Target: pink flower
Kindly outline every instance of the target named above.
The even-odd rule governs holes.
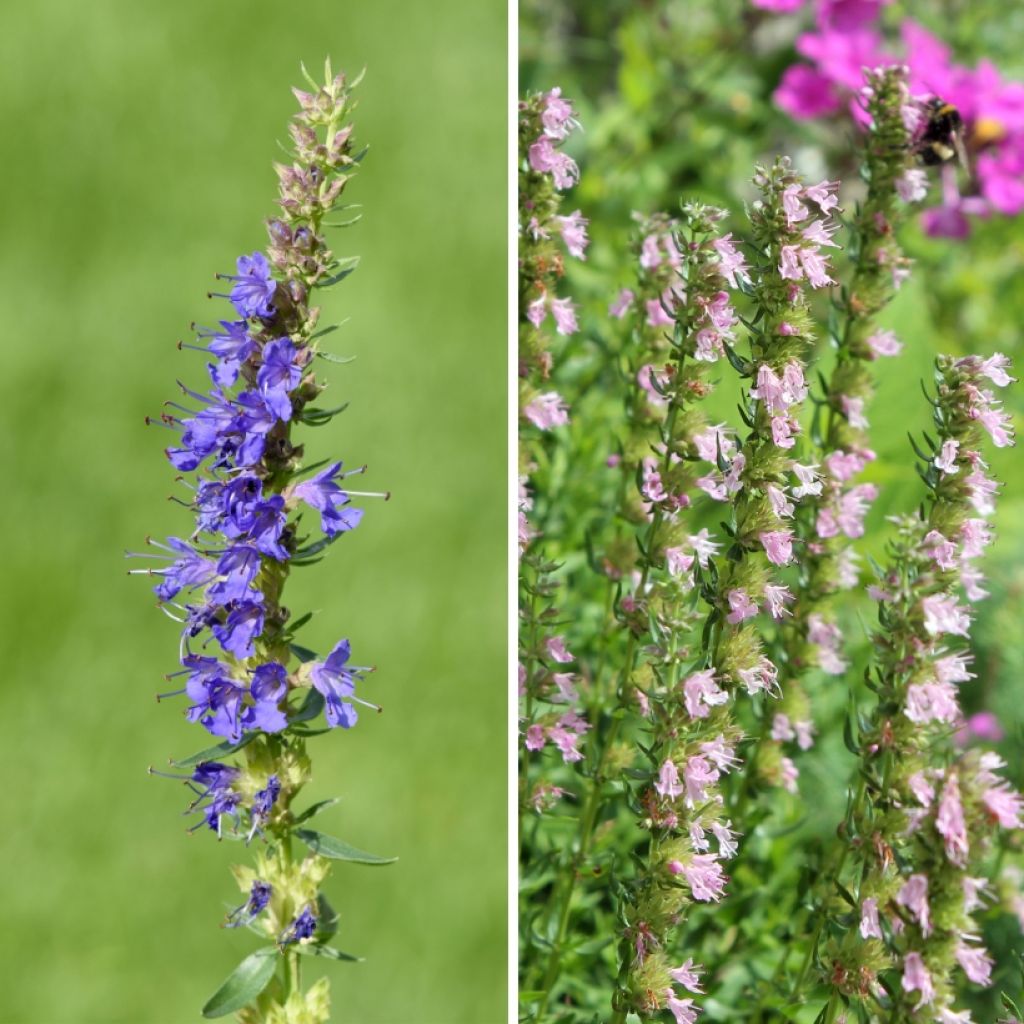
[[[539,328],[547,314],[547,309],[546,296],[542,295],[527,306],[526,317],[534,326]]]
[[[688,998],[682,999],[676,998],[674,991],[670,988],[665,990],[666,1006],[673,1015],[676,1024],[693,1024],[697,1021],[699,1010],[694,1007],[693,1000]]]
[[[718,271],[726,279],[731,287],[735,288],[740,280],[749,281],[746,263],[734,242],[731,233],[712,240],[712,246],[719,257]]]
[[[816,247],[802,248],[799,251],[800,264],[812,288],[823,288],[836,282],[828,276],[828,257],[822,255]]]
[[[844,535],[853,539],[863,536],[864,531],[863,522],[870,503],[877,497],[877,488],[871,484],[862,484],[852,488],[841,497],[836,516],[836,523]]]
[[[956,958],[967,977],[972,983],[987,987],[991,985],[991,973],[994,962],[982,946],[971,946],[962,940],[958,945],[955,952]]]
[[[694,560],[694,556],[686,553],[682,547],[671,547],[665,549],[666,565],[668,572],[673,576],[677,576],[690,571]]]
[[[734,748],[727,743],[723,735],[719,734],[714,740],[703,742],[700,747],[703,754],[722,772],[727,773],[741,763],[735,756]]]
[[[722,872],[721,867],[714,856],[709,854],[699,854],[693,856],[687,864],[681,864],[677,861],[670,862],[668,869],[672,870],[672,864],[679,865],[681,869],[678,873],[683,875],[690,887],[692,898],[700,902],[719,901],[723,893],[727,879]]]
[[[923,807],[930,806],[935,796],[935,791],[922,770],[911,775],[908,779],[908,786],[914,796]]]
[[[957,775],[950,773],[941,794],[936,815],[936,829],[944,839],[946,855],[950,862],[959,867],[963,867],[966,863],[969,846]]]
[[[804,751],[809,750],[813,745],[813,736],[816,731],[813,722],[801,720],[794,723],[796,734],[797,746]]]
[[[903,348],[902,344],[891,330],[880,330],[866,338],[866,343],[872,353],[872,358],[898,355]]]
[[[970,620],[966,610],[958,604],[955,597],[936,594],[922,599],[921,604],[924,617],[924,626],[929,635],[951,634],[967,637]]]
[[[539,173],[551,173],[556,188],[561,189],[570,187],[579,179],[579,169],[576,163],[567,155],[555,149],[549,136],[543,136],[530,147],[528,153],[530,168]]]
[[[821,494],[822,490],[821,476],[817,471],[819,467],[815,464],[806,466],[794,462],[791,467],[799,482],[797,487],[792,488],[792,496],[798,499],[811,495],[816,496]]]
[[[770,739],[780,742],[793,740],[795,737],[795,732],[788,716],[783,713],[776,713],[773,718],[770,734]]]
[[[826,467],[830,475],[841,482],[845,482],[862,470],[867,463],[874,460],[876,454],[868,449],[858,449],[856,450],[840,450],[830,453],[825,459]]]
[[[700,985],[699,975],[704,971],[703,965],[695,965],[692,958],[688,958],[680,967],[672,969],[668,972],[675,983],[679,984],[691,992],[699,994],[703,991]]]
[[[575,311],[572,301],[568,298],[551,299],[551,311],[556,323],[556,330],[560,335],[567,336],[575,333],[578,329]]]
[[[641,245],[641,251],[639,259],[640,266],[646,270],[650,270],[658,267],[661,263],[663,258],[659,243],[659,236],[655,234],[645,236]]]
[[[660,298],[646,301],[645,306],[647,313],[647,325],[653,327],[673,325],[674,321],[665,308]]]
[[[752,6],[757,8],[775,13],[791,13],[800,9],[806,0],[751,0]]]
[[[766,556],[770,562],[776,565],[786,565],[793,559],[793,552],[792,543],[793,535],[791,530],[786,529],[775,531],[764,531],[758,537],[764,548]]]
[[[839,395],[839,403],[843,414],[854,429],[865,430],[869,429],[869,423],[864,412],[865,399],[861,398],[852,398],[845,395]]]
[[[569,423],[568,407],[560,395],[553,391],[539,395],[523,408],[523,414],[533,425],[542,430],[547,430]]]
[[[794,794],[798,792],[798,788],[797,784],[799,776],[799,770],[790,757],[786,756],[780,757],[780,776],[782,786],[789,792]]]
[[[550,727],[547,731],[548,737],[558,748],[562,754],[563,762],[567,764],[583,760],[583,754],[577,749],[576,745],[582,737],[578,734],[567,729],[560,725]]]
[[[799,281],[803,278],[803,271],[799,257],[799,248],[793,244],[781,247],[780,254],[779,274],[785,280]]]
[[[555,87],[544,96],[545,104],[541,117],[543,127],[546,135],[555,139],[564,139],[576,124],[573,109],[571,102],[561,97],[561,91],[560,87]]]
[[[735,450],[735,445],[729,436],[731,429],[725,423],[707,427],[705,430],[693,435],[693,444],[700,458],[713,463],[717,462],[720,453],[723,458],[728,458]]]
[[[959,719],[960,713],[955,690],[952,685],[936,682],[912,683],[907,689],[907,700],[904,712],[908,719],[916,723],[922,724],[932,721],[952,723]]]
[[[982,359],[977,356],[970,356],[958,360],[956,366],[961,367],[966,367],[987,378],[999,387],[1005,387],[1017,380],[1006,372],[1011,364],[1010,358],[999,352],[986,359]]]
[[[964,523],[961,529],[961,537],[963,545],[963,557],[968,559],[981,557],[987,546],[993,541],[993,535],[990,525],[982,518],[969,518]]]
[[[942,570],[949,570],[955,568],[957,563],[957,546],[936,530],[931,530],[925,536],[922,543],[922,549]]]
[[[794,429],[798,428],[797,422],[788,416],[776,416],[771,419],[771,430],[773,443],[778,447],[784,449],[789,449],[795,447]]]
[[[695,535],[690,535],[688,539],[693,548],[701,568],[708,569],[708,559],[718,553],[721,545],[711,540],[708,528],[703,528]]]
[[[708,717],[710,707],[724,705],[728,700],[728,694],[720,689],[714,680],[714,669],[707,669],[693,674],[686,679],[682,685],[685,706],[688,714],[695,719]]]
[[[674,763],[667,758],[662,764],[659,773],[659,778],[653,787],[663,797],[673,800],[682,794],[683,790],[679,780],[678,771]]]
[[[808,624],[807,639],[809,643],[816,646],[819,667],[829,675],[843,675],[848,665],[840,654],[842,634],[838,626],[825,620],[819,613],[815,612],[808,615]]]
[[[956,460],[960,442],[953,439],[947,439],[942,444],[939,455],[936,456],[933,461],[935,466],[943,472],[951,475],[957,472]]]
[[[802,189],[801,184],[793,183],[783,189],[781,200],[788,226],[791,230],[798,222],[807,218],[809,212],[807,207],[800,200]]]
[[[926,197],[928,188],[928,178],[926,172],[920,168],[909,168],[896,181],[896,189],[898,194],[903,201],[909,203],[918,202]]]
[[[557,636],[548,638],[545,645],[549,656],[555,661],[562,664],[568,664],[575,660],[574,656],[568,651],[565,645],[564,638],[560,636]]]
[[[945,683],[952,683],[966,682],[974,678],[974,674],[969,671],[968,666],[972,657],[963,653],[955,653],[936,659],[932,666],[938,681]]]
[[[831,115],[839,111],[841,104],[832,80],[807,64],[795,64],[786,69],[778,86],[773,94],[775,105],[795,119],[812,119]]]
[[[928,892],[928,878],[922,874],[915,874],[910,876],[897,894],[896,899],[897,903],[907,908],[917,921],[924,936],[928,936],[932,929],[929,915]]]
[[[777,670],[773,663],[767,657],[761,656],[757,663],[750,667],[736,670],[736,675],[750,695],[763,691],[778,694]]]
[[[714,820],[710,826],[712,831],[719,843],[719,856],[728,859],[736,855],[738,851],[738,846],[735,841],[736,833],[730,829],[731,821],[724,824]]]
[[[544,747],[546,741],[543,726],[539,724],[535,724],[528,727],[526,734],[525,745],[527,750],[535,751]]]
[[[552,679],[557,690],[557,695],[550,697],[553,702],[574,703],[580,698],[574,684],[575,675],[572,673],[552,673]]]
[[[757,606],[743,589],[734,589],[728,593],[727,598],[731,610],[725,619],[731,624],[736,624],[757,615]]]
[[[695,335],[695,345],[694,358],[698,361],[713,363],[717,361],[724,353],[722,336],[717,330],[710,328],[703,328]]]
[[[707,800],[707,789],[718,782],[719,773],[702,755],[694,755],[689,758],[684,766],[683,775],[686,787],[686,805],[692,807]]]
[[[964,913],[969,914],[985,905],[981,897],[988,885],[987,879],[965,876],[961,881],[964,897]]]
[[[998,822],[1001,827],[1008,829],[1013,829],[1023,827],[1020,816],[1024,804],[1019,794],[1003,783],[986,790],[982,796],[982,801],[990,813]]]
[[[634,292],[628,288],[620,289],[619,294],[615,302],[610,305],[608,310],[609,315],[617,319],[624,317],[631,307],[636,296]]]
[[[831,240],[837,229],[837,225],[827,225],[821,220],[816,219],[803,230],[802,235],[807,241],[817,246],[840,247],[838,243]],[[780,333],[784,333],[780,328]]]
[[[567,216],[556,216],[562,238],[570,254],[579,259],[585,260],[585,251],[589,243],[586,227],[589,221],[583,217],[579,209]]]
[[[838,209],[838,202],[837,193],[841,182],[824,180],[816,185],[805,187],[805,196],[817,204],[822,214],[827,216],[833,209]],[[862,76],[862,70],[857,73]]]
[[[861,918],[859,928],[860,935],[865,939],[874,938],[883,939],[883,934],[881,929],[876,900],[869,897],[863,901],[861,909]]]
[[[915,1009],[933,1002],[935,991],[930,974],[918,952],[909,952],[904,959],[904,971],[902,981],[902,989],[907,992],[916,991],[920,992],[921,998]]]
[[[768,610],[773,619],[779,620],[785,616],[793,614],[786,607],[786,603],[795,600],[787,586],[768,584],[764,588],[763,596],[767,604]]]

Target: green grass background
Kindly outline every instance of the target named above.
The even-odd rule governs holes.
[[[239,899],[227,867],[245,849],[185,831],[186,790],[146,775],[146,766],[205,747],[205,733],[182,721],[183,705],[153,703],[163,673],[175,668],[176,630],[157,610],[145,581],[126,577],[122,552],[153,536],[188,531],[188,513],[165,500],[174,474],[160,451],[169,438],[142,420],[174,393],[174,379],[203,382],[202,358],[174,349],[192,319],[209,323],[226,309],[203,298],[216,270],[230,271],[237,254],[265,245],[262,219],[272,212],[276,140],[284,138],[301,60],[316,69],[326,54],[353,73],[368,65],[355,124],[371,152],[346,198],[366,205],[362,224],[332,237],[338,255],[362,254],[361,268],[325,300],[325,322],[350,317],[331,348],[358,360],[328,369],[332,395],[353,404],[332,426],[308,432],[310,460],[333,454],[371,466],[367,484],[395,492],[318,566],[296,572],[288,605],[321,609],[304,641],[325,651],[341,634],[351,636],[357,661],[380,666],[365,692],[386,706],[352,731],[311,741],[316,778],[309,797],[344,796],[321,826],[361,847],[402,858],[388,869],[338,865],[327,890],[343,917],[337,943],[367,963],[332,967],[336,1022],[484,1023],[503,1020],[506,999],[505,516],[505,4],[466,2],[147,3],[45,0],[4,7],[0,62],[5,157],[0,278],[6,312],[0,409],[4,471],[0,811],[0,1022],[187,1022],[257,938],[219,928],[225,902]]]

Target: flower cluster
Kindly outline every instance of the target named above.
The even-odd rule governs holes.
[[[969,232],[968,216],[1015,215],[1024,209],[1024,83],[1005,81],[990,61],[981,61],[974,69],[954,62],[949,47],[909,18],[902,23],[903,61],[910,67],[910,92],[921,97],[934,96],[957,107],[963,120],[966,149],[976,156],[977,194],[961,195],[952,166],[946,175],[941,205],[925,211],[924,224],[930,234],[962,238]],[[819,0],[815,30],[801,34],[796,41],[797,52],[809,62],[788,67],[775,93],[775,102],[791,116],[804,119],[836,115],[847,105],[854,118],[863,123],[866,117],[860,98],[862,68],[898,63],[877,25],[882,4],[874,0]],[[803,4],[772,0],[754,0],[756,6],[777,11],[798,10]]]
[[[956,754],[949,741],[951,727],[962,723],[957,686],[973,678],[965,642],[969,639],[970,604],[986,595],[976,563],[992,535],[986,519],[991,515],[996,484],[986,474],[980,446],[987,431],[998,446],[1013,440],[988,385],[1009,385],[1008,360],[999,356],[939,359],[934,423],[939,436],[920,471],[932,494],[928,517],[903,520],[890,565],[873,589],[879,611],[879,628],[875,636],[879,703],[860,733],[861,781],[848,821],[850,846],[834,876],[838,880],[850,856],[858,863],[848,888],[857,910],[856,926],[826,951],[832,985],[846,997],[883,1001],[887,998],[875,979],[879,971],[896,966],[900,984],[888,986],[889,1000],[908,1020],[969,1021],[967,1012],[952,1010],[958,966],[973,984],[989,985],[992,965],[980,942],[972,913],[982,905],[985,854],[999,829],[1021,828],[1024,802],[998,774],[1000,758],[980,750]]]
[[[519,143],[520,149],[519,192],[520,374],[523,380],[520,407],[521,416],[542,432],[568,422],[568,408],[555,390],[542,390],[551,372],[551,357],[543,328],[550,317],[559,336],[571,335],[578,330],[576,310],[571,298],[557,296],[556,287],[565,270],[563,250],[576,259],[585,260],[588,243],[587,222],[578,209],[567,216],[560,213],[561,190],[571,187],[579,178],[578,165],[559,148],[578,125],[570,102],[562,97],[558,88],[519,103]]]
[[[313,292],[346,276],[356,261],[339,261],[330,251],[321,230],[359,162],[349,122],[352,85],[327,67],[322,86],[307,76],[312,91],[294,90],[301,109],[290,124],[293,162],[277,166],[280,213],[268,222],[269,248],[239,257],[235,274],[222,275],[234,316],[198,333],[196,347],[206,355],[210,385],[204,390],[182,387],[183,397],[156,420],[179,436],[166,452],[190,498],[179,501],[195,515],[190,535],[150,544],[161,567],[135,571],[158,577],[155,589],[162,611],[182,625],[179,652],[181,688],[160,697],[186,697],[186,717],[223,742],[177,765],[194,767],[185,780],[196,796],[189,809],[219,837],[261,838],[256,871],[237,869],[246,901],[228,916],[229,926],[249,925],[273,938],[282,956],[281,1004],[305,1009],[310,1021],[326,1020],[326,987],[319,984],[302,996],[290,947],[324,940],[321,918],[327,905],[319,889],[330,863],[318,853],[294,860],[292,802],[311,775],[305,737],[357,722],[356,704],[372,706],[355,694],[357,685],[371,669],[351,664],[349,642],[343,638],[323,660],[294,640],[309,614],[293,620],[281,597],[290,568],[309,565],[362,519],[351,498],[374,496],[350,490],[344,482],[367,467],[342,472],[342,463],[329,460],[303,468],[304,446],[291,436],[295,425],[324,425],[342,410],[315,404],[326,386],[316,378],[316,360],[333,358],[320,349],[319,308],[312,303]],[[316,850],[326,848],[320,833],[301,829],[298,837]],[[273,999],[260,1012],[249,1010],[251,1022],[276,1019]],[[323,711],[327,729],[314,731],[309,724]],[[241,751],[240,765],[213,759]]]
[[[873,484],[855,482],[856,475],[877,456],[870,446],[867,413],[874,391],[873,365],[878,358],[897,355],[903,346],[891,331],[877,328],[876,318],[902,284],[910,270],[896,239],[896,230],[905,213],[902,184],[918,170],[909,166],[907,111],[915,107],[906,87],[906,69],[896,66],[868,72],[863,96],[870,119],[863,137],[862,177],[868,188],[854,215],[849,253],[853,261],[852,274],[836,303],[843,315],[830,325],[837,358],[821,396],[813,396],[815,413],[811,436],[814,448],[808,464],[793,466],[799,482],[792,495],[799,500],[794,522],[806,556],[801,559],[791,620],[779,635],[778,660],[789,667],[786,701],[793,705],[789,716],[805,716],[802,730],[800,720],[773,722],[769,738],[780,745],[796,740],[800,751],[810,747],[810,707],[801,678],[812,665],[835,677],[847,669],[842,632],[828,604],[830,595],[858,584],[856,552],[850,542],[863,536],[865,514],[878,492]],[[771,765],[778,761],[778,753],[761,751]]]
[[[828,219],[836,204],[834,184],[806,187],[783,160],[754,178],[763,198],[751,208],[754,262],[748,269],[730,237],[710,237],[720,212],[684,206],[687,230],[676,249],[683,254],[672,344],[677,362],[665,372],[668,406],[657,465],[640,476],[640,492],[649,506],[650,525],[642,544],[644,570],[633,597],[623,605],[623,620],[646,651],[643,663],[626,669],[653,738],[642,746],[654,763],[654,779],[638,796],[650,835],[646,875],[639,878],[620,916],[628,922],[619,955],[628,979],[616,997],[618,1005],[649,1014],[668,1006],[681,1022],[695,1020],[696,1010],[662,983],[672,972],[660,951],[688,903],[720,900],[727,880],[721,865],[739,848],[718,784],[740,764],[735,747],[742,735],[731,708],[735,694],[779,696],[778,671],[751,620],[763,611],[773,620],[783,618],[791,595],[775,574],[794,559],[790,485],[800,408],[807,395],[804,367],[813,333],[801,281],[814,288],[829,284],[827,257],[820,250],[834,229]],[[708,426],[693,404],[708,394],[703,375],[721,357],[752,382],[742,414],[749,433],[740,445],[726,425]],[[725,559],[714,558],[722,548],[705,530],[690,532],[679,513],[691,504],[688,482],[733,508]],[[730,283],[748,290],[756,308],[750,340],[751,359],[741,358],[732,347],[738,318],[726,288]],[[679,595],[693,586],[708,609],[703,630]],[[710,472],[695,478],[700,461],[710,462]]]
[[[569,215],[560,214],[561,190],[572,186],[579,178],[579,167],[560,147],[578,125],[571,105],[557,88],[519,103],[519,278],[520,328],[519,332],[520,416],[542,434],[520,443],[520,496],[518,501],[522,624],[520,634],[519,695],[522,700],[523,747],[529,756],[551,745],[568,765],[584,759],[579,745],[589,728],[581,708],[575,673],[569,668],[575,660],[563,636],[555,634],[557,585],[550,577],[556,567],[546,562],[528,515],[533,510],[530,483],[543,433],[569,422],[568,407],[558,392],[548,385],[553,363],[549,346],[549,314],[557,334],[565,336],[577,332],[576,311],[571,299],[557,297],[556,287],[564,272],[563,248],[571,256],[584,261],[588,243],[587,222],[578,209]],[[529,784],[522,803],[535,812],[549,809],[566,791],[544,778]]]

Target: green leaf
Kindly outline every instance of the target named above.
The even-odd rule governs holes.
[[[341,405],[333,408],[327,409],[310,406],[304,409],[297,417],[303,423],[310,426],[317,426],[326,424],[336,415],[340,414],[348,408],[350,402],[346,402]]]
[[[333,959],[338,961],[359,962],[363,962],[364,958],[352,955],[322,944],[314,944],[298,944],[294,947],[299,954]]]
[[[294,820],[294,824],[299,824],[310,819],[328,807],[340,802],[340,798],[336,797],[327,799],[317,802],[298,815]]]
[[[319,350],[316,354],[317,357],[331,363],[344,365],[352,362],[356,360],[357,356],[339,356]]]
[[[175,767],[184,768],[192,767],[206,761],[210,761],[235,752],[243,748],[256,737],[257,732],[251,732],[243,735],[242,739],[236,742],[224,741],[214,746],[205,749],[184,759],[171,761]]]
[[[355,848],[335,837],[307,829],[296,829],[293,834],[308,846],[313,851],[327,858],[371,865],[378,865],[389,864],[397,861],[397,857],[381,857]]]
[[[270,946],[258,950],[244,959],[202,1008],[202,1015],[207,1018],[217,1018],[243,1008],[253,1001],[265,988],[274,974],[278,951],[276,947]]]
[[[336,933],[338,929],[339,915],[321,892],[317,897],[316,932],[314,937],[317,942],[322,944],[330,940]]]
[[[313,719],[319,715],[324,705],[324,698],[319,691],[312,687],[308,690],[305,698],[294,714],[290,715],[289,721],[291,725]]]
[[[526,1003],[531,1003],[539,1001],[545,994],[544,990],[527,990],[518,992],[518,1001]]]
[[[289,647],[291,651],[300,661],[304,663],[316,660],[318,656],[316,652],[297,644],[291,643]]]

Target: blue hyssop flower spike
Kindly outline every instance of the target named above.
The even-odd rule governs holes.
[[[230,301],[235,317],[196,331],[196,344],[178,344],[207,356],[208,387],[179,384],[181,397],[148,423],[164,425],[178,436],[165,452],[189,496],[175,499],[195,516],[190,534],[147,543],[149,567],[130,571],[152,577],[159,606],[181,629],[177,669],[167,677],[185,680],[162,698],[184,698],[184,717],[222,742],[175,764],[189,773],[179,776],[195,795],[186,812],[201,819],[193,826],[254,844],[256,867],[234,869],[247,901],[227,914],[227,927],[248,926],[270,940],[232,974],[203,1010],[207,1017],[245,1008],[246,1024],[285,1020],[326,1021],[329,1005],[325,978],[303,993],[298,954],[312,951],[335,961],[353,958],[323,945],[337,918],[321,888],[332,859],[387,864],[307,825],[332,800],[296,812],[293,801],[312,774],[306,738],[357,724],[356,704],[380,708],[355,694],[372,668],[350,665],[350,642],[342,638],[324,659],[295,641],[312,613],[293,619],[281,596],[290,569],[314,564],[328,547],[361,523],[363,512],[351,500],[389,495],[346,491],[339,481],[366,471],[366,465],[342,474],[342,462],[327,459],[304,469],[304,444],[292,435],[298,426],[322,426],[343,410],[316,404],[325,386],[315,372],[318,359],[332,359],[320,349],[319,309],[312,301],[314,291],[343,279],[356,262],[335,260],[321,232],[363,155],[355,150],[349,118],[352,84],[326,66],[323,86],[308,78],[313,92],[295,91],[301,109],[289,128],[294,145],[290,164],[278,166],[280,216],[268,221],[270,247],[238,257],[229,293],[210,296]]]

